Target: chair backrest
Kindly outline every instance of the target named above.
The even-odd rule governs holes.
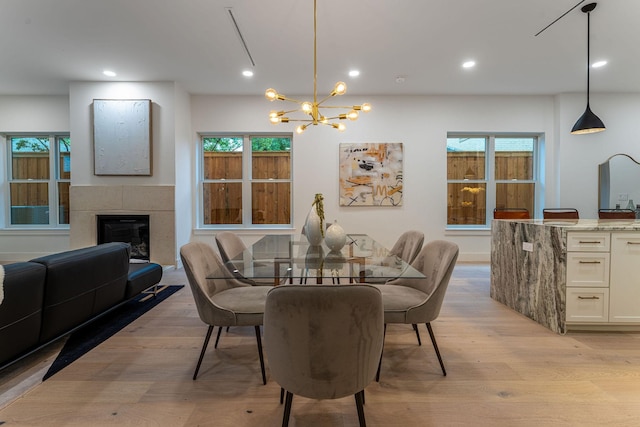
[[[235,258],[244,251],[246,247],[238,235],[230,231],[225,231],[215,234],[215,240],[217,245],[222,259],[225,263]]]
[[[598,216],[599,214],[599,219],[635,219],[635,211],[630,209],[599,209]]]
[[[407,263],[411,263],[422,249],[425,237],[423,232],[415,230],[410,230],[401,234],[397,241],[391,249],[390,253],[400,258]]]
[[[273,378],[286,390],[296,395],[317,399],[339,398],[362,391],[374,378],[382,351],[384,326],[382,298],[379,289],[369,285],[360,284],[343,286],[329,285],[286,285],[275,287],[267,294],[264,318],[264,330],[265,348]]]
[[[573,208],[543,208],[543,219],[579,219],[579,213],[577,209]]]
[[[423,323],[432,321],[438,317],[449,281],[456,263],[459,251],[458,245],[452,242],[441,240],[433,240],[424,245],[421,251],[411,264],[413,268],[423,273],[426,278],[400,278],[389,281],[386,286],[395,285],[408,286],[419,290],[428,295],[426,302],[422,304],[417,300],[415,309],[411,309],[407,315],[408,320],[415,318],[419,320],[407,323]]]
[[[227,320],[227,316],[233,316],[233,313],[222,311],[211,302],[211,297],[218,293],[231,288],[245,286],[250,286],[235,279],[224,266],[219,256],[211,246],[203,242],[196,242],[186,244],[180,248],[180,255],[199,315],[202,321],[210,325],[220,325],[218,316],[222,316]],[[227,277],[222,279],[217,277]]]
[[[529,211],[525,208],[494,208],[494,219],[530,219]]]

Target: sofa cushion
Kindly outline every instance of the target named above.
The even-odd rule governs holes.
[[[129,265],[130,247],[127,243],[113,242],[85,248],[58,253],[32,260],[47,267],[43,312],[43,324],[40,338],[40,342],[46,342],[64,334],[124,300]]]
[[[163,272],[162,266],[155,263],[133,263],[129,265],[128,278],[125,293],[125,299],[129,299],[137,295],[152,286],[160,282]]]
[[[19,262],[11,264],[4,265],[5,275],[3,285],[4,299],[0,307],[0,366],[6,362],[36,346],[39,338],[41,325],[42,309],[46,268],[40,264],[27,262]]]

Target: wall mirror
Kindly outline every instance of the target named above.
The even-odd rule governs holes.
[[[621,208],[626,208],[630,200],[635,204],[640,204],[640,163],[629,155],[620,153],[610,157],[604,162],[599,165],[599,200],[598,204],[600,209],[613,208],[617,205]]]

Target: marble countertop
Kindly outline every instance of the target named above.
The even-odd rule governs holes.
[[[640,220],[602,219],[559,220],[557,219],[551,220],[534,219],[530,220],[493,220],[496,221],[505,221],[525,223],[535,225],[566,228],[566,231],[640,231]]]

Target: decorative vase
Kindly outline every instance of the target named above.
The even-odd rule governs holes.
[[[310,245],[315,246],[321,244],[324,236],[323,224],[324,220],[323,199],[321,194],[316,194],[314,202],[308,215],[307,216],[304,227],[304,233]]]
[[[346,242],[346,234],[343,228],[335,220],[334,223],[327,229],[325,238],[325,242],[328,248],[333,252],[337,252],[341,250],[344,246]]]
[[[341,252],[337,251],[330,251],[324,258],[324,267],[328,269],[334,270],[338,270],[342,268],[346,262],[346,259]]]
[[[307,269],[320,270],[323,266],[324,254],[324,250],[321,246],[317,245],[313,245],[308,247],[305,257],[305,268]]]

